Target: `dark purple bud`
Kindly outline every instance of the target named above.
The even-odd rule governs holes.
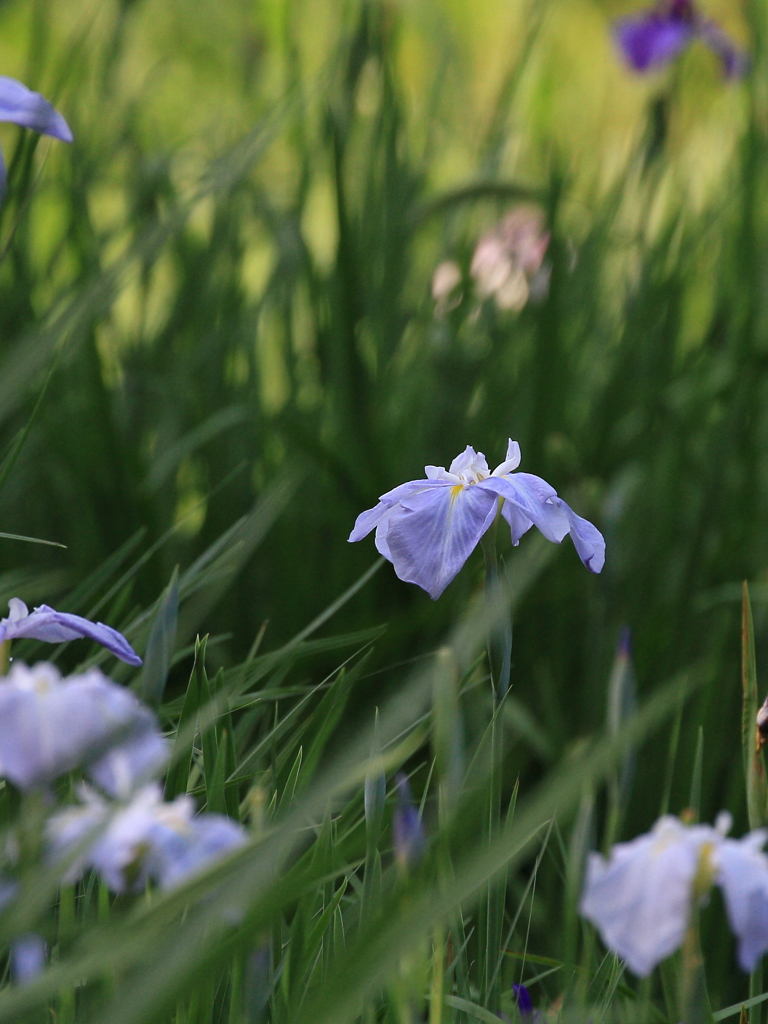
[[[512,989],[521,1018],[525,1021],[533,1021],[533,1006],[530,994],[526,986],[519,984],[513,984]]]
[[[412,867],[423,857],[426,847],[426,837],[419,813],[413,801],[407,777],[402,773],[398,773],[396,780],[398,793],[392,821],[394,850],[396,859],[402,868]]]

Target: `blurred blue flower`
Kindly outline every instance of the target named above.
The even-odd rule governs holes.
[[[64,680],[53,664],[40,663],[30,668],[18,661],[0,684],[0,773],[23,791],[42,786],[62,774],[84,764],[102,788],[114,795],[125,793],[162,765],[166,755],[166,742],[159,734],[154,716],[129,690],[112,682],[97,669]]]
[[[38,93],[32,91],[16,80],[5,76],[0,76],[0,121],[12,123],[51,136],[68,143],[73,142],[73,135],[66,121],[45,98]],[[0,205],[4,199],[7,187],[7,174],[1,150],[0,152]]]
[[[601,572],[605,556],[605,543],[601,534],[592,524],[578,516],[543,479],[528,473],[512,473],[520,463],[519,444],[509,440],[506,460],[490,473],[485,457],[469,446],[451,464],[449,470],[434,466],[425,467],[426,478],[405,483],[384,494],[376,506],[359,515],[348,541],[356,543],[376,528],[376,546],[379,552],[392,563],[399,579],[418,584],[436,600],[459,571],[481,538],[492,524],[499,510],[510,526],[514,546],[529,528],[535,525],[547,539],[559,543],[569,532],[583,564],[593,572]]]
[[[703,40],[719,56],[726,78],[734,78],[744,74],[748,66],[748,60],[745,54],[737,48],[716,23],[702,16],[697,9],[694,0],[662,0],[655,8],[638,15],[620,19],[615,23],[614,33],[617,44],[626,61],[635,71],[644,72],[661,67],[674,59],[696,38]]]
[[[762,851],[768,832],[758,829],[737,841],[724,837],[730,826],[730,816],[723,812],[715,826],[685,824],[669,814],[659,819],[650,833],[613,847],[607,861],[597,854],[590,854],[580,912],[597,927],[607,947],[624,959],[635,974],[646,977],[658,963],[676,951],[682,944],[694,902],[704,902],[713,883],[722,888],[728,920],[738,940],[738,961],[744,971],[751,972],[768,949],[768,858]]]
[[[26,933],[13,940],[10,951],[10,967],[13,980],[20,985],[27,984],[36,978],[44,969],[47,955],[47,947],[45,941],[40,935],[33,933]]]
[[[150,878],[157,881],[162,888],[171,888],[247,842],[247,833],[240,824],[222,815],[209,813],[194,817],[194,801],[185,794],[170,802],[163,802],[161,786],[152,784],[137,792],[128,804],[115,809],[93,791],[82,787],[80,806],[68,808],[52,816],[47,825],[48,852],[54,861],[70,856],[79,845],[86,843],[87,848],[68,869],[66,880],[75,881],[87,867],[93,867],[113,893],[140,892]],[[96,834],[92,845],[87,845],[88,836]]]
[[[401,868],[406,869],[414,866],[423,856],[426,850],[427,840],[419,812],[413,801],[408,779],[402,772],[396,776],[397,796],[392,818],[393,842],[395,857]]]
[[[51,643],[59,643],[81,638],[85,638],[100,644],[121,660],[135,666],[141,665],[142,661],[125,638],[116,630],[102,623],[95,623],[75,614],[59,612],[46,605],[41,605],[30,613],[25,603],[16,597],[9,601],[9,616],[0,620],[0,642],[26,638],[35,639]]]

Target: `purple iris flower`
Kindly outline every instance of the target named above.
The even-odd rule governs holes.
[[[490,472],[484,455],[469,447],[451,463],[449,470],[434,466],[425,467],[426,478],[405,483],[382,495],[377,506],[359,515],[348,541],[357,542],[376,528],[376,546],[379,552],[392,563],[399,579],[418,584],[436,600],[457,574],[481,538],[493,523],[499,510],[510,526],[513,545],[517,545],[522,535],[534,524],[547,539],[559,543],[569,533],[584,565],[595,573],[601,572],[605,557],[605,539],[592,524],[575,514],[550,485],[536,475],[513,472],[521,462],[518,442],[510,440],[505,461]]]
[[[696,38],[702,39],[719,56],[726,78],[734,78],[744,74],[747,68],[747,59],[713,21],[702,16],[695,6],[694,0],[662,0],[656,7],[639,15],[619,19],[614,26],[615,39],[625,59],[635,71],[644,72],[663,66],[675,58]]]
[[[531,1024],[538,1019],[538,1014],[535,1014],[531,997],[529,992],[526,986],[522,984],[512,984],[512,990],[521,1020],[527,1024]]]
[[[38,93],[32,91],[16,80],[5,76],[0,76],[0,121],[12,123],[51,136],[68,143],[73,142],[73,135],[66,121],[45,98]],[[7,175],[4,161],[0,150],[0,204],[3,201],[7,186]]]
[[[81,638],[89,639],[103,646],[121,660],[135,666],[141,665],[142,661],[125,638],[116,630],[102,623],[94,623],[75,614],[59,612],[46,605],[41,605],[30,613],[24,602],[13,597],[9,603],[9,617],[0,620],[0,642],[26,638],[35,639],[51,643],[59,643]]]

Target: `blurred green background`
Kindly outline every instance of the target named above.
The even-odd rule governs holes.
[[[1,529],[66,544],[66,550],[0,540],[0,596],[88,612],[115,624],[132,623],[168,583],[173,569],[206,557],[216,569],[206,589],[186,596],[179,642],[210,631],[209,658],[225,667],[244,657],[265,620],[267,648],[287,640],[353,583],[375,560],[374,543],[346,544],[355,517],[385,491],[474,445],[496,466],[511,436],[522,444],[523,469],[543,476],[607,536],[607,566],[598,578],[586,573],[567,540],[560,550],[530,535],[504,553],[509,565],[530,545],[536,568],[514,624],[512,688],[536,727],[514,756],[517,770],[530,779],[604,721],[607,680],[621,626],[630,626],[640,695],[694,665],[709,682],[685,707],[671,808],[685,807],[698,728],[705,730],[704,818],[727,805],[745,825],[740,746],[739,598],[742,578],[752,581],[760,680],[768,654],[768,277],[768,81],[763,44],[768,9],[762,0],[707,3],[706,10],[753,58],[749,80],[726,84],[715,55],[697,42],[670,69],[642,78],[624,68],[610,41],[610,20],[637,8],[618,0],[263,0],[6,1],[0,4],[0,70],[48,96],[73,126],[72,147],[2,124],[11,191],[0,222],[0,440],[7,451],[32,418],[28,438],[0,494]],[[357,708],[372,705],[400,675],[398,665],[433,650],[484,578],[479,551],[437,604],[384,566],[344,608],[344,630],[388,624],[374,658],[376,674],[357,684]],[[521,201],[539,204],[550,232],[548,290],[516,312],[479,299],[469,272],[476,241]],[[657,813],[669,735],[664,733],[639,752],[627,834],[647,828]],[[448,308],[437,308],[430,289],[436,266],[456,260],[462,275]]]

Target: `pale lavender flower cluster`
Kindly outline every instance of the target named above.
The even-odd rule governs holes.
[[[239,824],[222,815],[211,813],[195,816],[194,800],[185,794],[170,802],[163,802],[161,787],[155,783],[141,788],[127,804],[115,809],[93,790],[84,786],[80,789],[81,805],[65,809],[49,818],[47,833],[49,854],[55,860],[70,859],[85,842],[86,850],[76,856],[64,879],[73,883],[87,868],[93,868],[111,891],[118,893],[141,892],[150,879],[166,889],[178,884],[219,857],[244,844],[246,840],[245,831]],[[89,837],[95,837],[91,844],[86,843]]]
[[[29,667],[19,661],[0,683],[0,774],[24,791],[45,786],[61,775],[81,766],[111,796],[120,796],[132,790],[136,781],[154,774],[165,762],[167,750],[153,714],[128,690],[114,683],[96,669],[64,679],[54,665],[45,662]]]
[[[24,792],[47,789],[58,776],[81,768],[93,785],[80,785],[80,804],[54,813],[45,825],[48,856],[52,862],[70,862],[66,877],[70,882],[92,867],[113,892],[139,891],[150,879],[168,889],[247,840],[243,827],[218,813],[195,816],[193,800],[186,796],[164,803],[160,786],[149,781],[163,768],[170,751],[155,716],[131,691],[111,681],[97,667],[64,679],[54,665],[45,662],[29,667],[18,661],[0,681],[0,774]],[[111,627],[43,606],[30,613],[20,599],[11,599],[9,617],[0,621],[0,641],[6,644],[19,637],[58,642],[83,637],[98,642],[130,665],[140,665],[142,661],[125,638]],[[0,883],[13,896],[13,883],[4,878]]]
[[[668,814],[658,820],[650,833],[613,847],[607,860],[597,854],[590,854],[580,908],[581,913],[596,926],[606,946],[623,959],[636,975],[644,977],[682,945],[696,903],[704,902],[713,883],[721,887],[730,926],[738,941],[738,960],[743,971],[752,972],[768,948],[768,856],[761,850],[768,838],[768,830],[756,830],[737,840],[726,838],[732,819],[723,811],[715,825],[688,825]]]
[[[500,513],[510,527],[513,546],[517,545],[525,532],[534,526],[549,540],[559,544],[569,533],[584,565],[595,573],[601,572],[605,558],[604,537],[591,523],[577,515],[547,482],[532,474],[514,472],[520,463],[520,448],[516,441],[509,440],[506,459],[491,472],[483,454],[468,446],[449,467],[425,466],[426,478],[404,483],[383,495],[375,507],[360,514],[349,537],[350,542],[359,541],[375,529],[377,550],[392,563],[399,578],[419,585],[434,599],[438,598],[460,570],[472,551]]]

